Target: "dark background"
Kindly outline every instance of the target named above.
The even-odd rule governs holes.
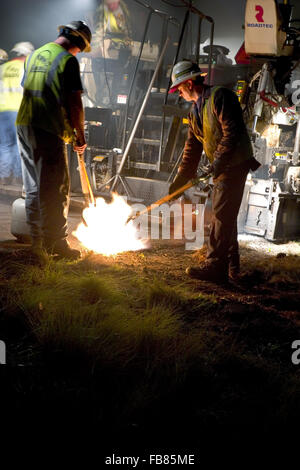
[[[31,41],[36,48],[56,37],[58,25],[76,19],[85,19],[96,10],[99,0],[1,0],[0,35],[0,47],[8,51],[12,48],[15,43],[21,41]],[[227,46],[231,51],[230,57],[234,56],[243,40],[243,31],[244,15],[246,0],[198,0],[194,2],[196,7],[204,13],[215,18],[215,43]],[[126,0],[131,12],[135,39],[139,40],[141,36],[146,15],[146,11],[131,0]],[[183,19],[185,8],[173,7],[161,0],[146,0],[151,6],[165,11],[181,20]],[[295,9],[294,16],[300,19],[300,0],[294,0]],[[203,26],[202,35],[202,42],[208,37],[208,29]],[[165,0],[175,5],[182,5],[181,0]],[[190,28],[191,35],[196,35],[195,25],[191,23]],[[152,39],[159,41],[159,37]]]
[[[74,19],[87,19],[88,14],[96,10],[100,0],[2,0],[0,23],[0,48],[10,50],[17,41],[31,41],[36,48],[56,37],[57,26]],[[202,12],[213,17],[216,23],[215,36],[215,42],[225,44],[231,49],[233,45],[237,49],[243,38],[242,26],[244,19],[244,9],[246,0],[199,0],[194,3]],[[136,39],[141,36],[145,13],[139,6],[131,6],[135,3],[129,0],[127,3],[130,7]],[[153,7],[166,11],[180,20],[183,19],[185,9],[168,5],[161,0],[147,1]],[[182,5],[181,0],[168,0],[172,3]],[[208,37],[204,27],[202,37],[203,41]],[[194,35],[194,29],[191,24],[190,31]]]

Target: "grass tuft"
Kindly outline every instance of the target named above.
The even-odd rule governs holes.
[[[148,424],[151,436],[157,431],[157,423],[163,418],[171,438],[179,434],[188,445],[192,436],[214,432],[217,428],[235,435],[237,429],[252,434],[263,429],[265,433],[271,432],[274,418],[283,421],[283,414],[290,421],[300,419],[300,408],[296,406],[299,392],[299,378],[292,368],[290,358],[290,342],[299,337],[297,299],[286,297],[285,305],[295,317],[295,322],[284,317],[275,310],[273,297],[261,298],[260,304],[254,304],[248,294],[241,299],[235,298],[233,293],[203,287],[199,293],[199,285],[170,278],[152,278],[148,272],[139,272],[117,264],[112,266],[99,256],[89,256],[77,263],[55,262],[49,257],[43,264],[14,260],[11,266],[5,257],[0,270],[0,301],[10,316],[21,317],[30,335],[30,361],[42,366],[47,372],[44,378],[37,374],[30,385],[23,383],[17,385],[22,390],[22,405],[25,410],[28,396],[38,401],[41,389],[49,404],[54,389],[56,397],[68,397],[77,405],[82,395],[89,422],[96,420],[99,427],[115,426],[116,433],[126,430],[129,423]],[[270,286],[278,282],[277,277],[286,269],[286,279],[297,279],[299,258],[268,259],[269,263],[253,265],[263,280],[268,280]],[[257,274],[253,271],[254,282],[258,282]],[[295,404],[296,416],[291,409]],[[68,408],[68,398],[63,405]],[[0,315],[0,327],[4,323]],[[289,398],[283,403],[284,396]]]

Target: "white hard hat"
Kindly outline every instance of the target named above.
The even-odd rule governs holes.
[[[11,50],[11,52],[15,52],[17,55],[22,56],[26,56],[30,54],[34,51],[34,47],[32,43],[28,42],[19,42],[18,44],[17,42]]]
[[[0,63],[1,63],[5,62],[8,58],[8,55],[6,51],[2,49],[0,49]]]
[[[171,79],[172,77],[172,84],[169,93],[175,92],[180,84],[184,82],[197,76],[206,76],[208,73],[203,73],[197,64],[187,60],[178,62],[173,68]]]

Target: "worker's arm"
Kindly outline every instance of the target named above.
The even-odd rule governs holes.
[[[196,176],[197,172],[198,165],[202,154],[203,149],[203,145],[195,136],[191,127],[189,127],[187,140],[186,140],[184,148],[182,160],[179,167],[178,172],[179,173],[187,178],[187,180],[194,178]]]
[[[203,148],[202,144],[195,136],[191,127],[189,127],[187,140],[186,140],[181,163],[179,167],[178,172],[173,182],[169,188],[169,194],[173,193],[178,189],[185,185],[188,181],[196,177],[198,165],[202,154]]]
[[[74,145],[74,150],[80,153],[83,153],[87,145],[85,140],[84,129],[84,112],[81,97],[81,91],[74,91],[66,94],[66,104],[67,112],[72,129],[74,129],[76,134],[76,141]]]
[[[64,71],[62,84],[64,92],[62,101],[64,105],[69,123],[71,127],[75,132],[76,136],[76,140],[74,146],[74,150],[79,152],[80,154],[84,152],[86,145],[84,133],[84,112],[81,97],[83,90],[80,74],[79,63],[75,57],[71,57],[67,62]]]

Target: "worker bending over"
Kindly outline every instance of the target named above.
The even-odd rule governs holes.
[[[193,108],[189,115],[189,129],[181,163],[174,181],[170,186],[169,191],[171,193],[183,186],[187,181],[195,177],[203,149],[210,162],[209,172],[213,174],[214,185],[212,195],[212,217],[208,242],[206,260],[202,266],[188,267],[187,272],[193,278],[215,282],[227,281],[228,275],[232,278],[236,278],[240,269],[240,261],[237,237],[237,218],[242,198],[247,175],[249,171],[257,169],[260,165],[253,156],[251,143],[243,120],[242,111],[235,93],[224,87],[211,87],[204,84],[204,76],[197,64],[187,61],[181,61],[174,66],[172,73],[172,85],[170,89],[170,93],[177,91],[184,100],[194,102]]]

